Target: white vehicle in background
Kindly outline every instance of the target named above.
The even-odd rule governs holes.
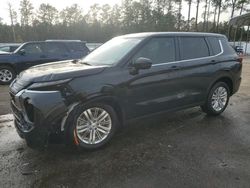
[[[21,47],[21,43],[2,43],[0,46],[0,51],[3,52],[10,52],[8,53],[14,52],[20,45]]]

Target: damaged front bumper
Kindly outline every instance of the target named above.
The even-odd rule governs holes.
[[[65,99],[61,95],[60,91],[40,91],[28,90],[26,89],[21,91],[16,94],[10,92],[11,100],[11,107],[14,115],[15,121],[14,119],[16,129],[19,135],[26,140],[29,146],[43,146],[47,144],[50,133],[55,133],[59,130],[60,131],[62,119],[67,115],[68,108],[65,103]]]

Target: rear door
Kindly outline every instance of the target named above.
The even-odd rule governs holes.
[[[208,42],[206,37],[200,36],[195,36],[191,37],[187,36],[182,36],[184,37],[179,37],[180,61],[175,64],[178,68],[176,74],[182,75],[181,76],[182,81],[180,87],[182,88],[182,92],[181,92],[183,96],[182,100],[182,104],[187,105],[192,105],[199,104],[205,101],[207,88],[209,87],[210,79],[212,73],[213,75],[214,58],[214,54],[210,51]]]
[[[84,57],[89,54],[89,49],[87,48],[85,43],[83,42],[66,42],[65,44],[67,47],[69,51],[72,58],[73,59],[79,59]]]
[[[49,62],[52,62],[65,60],[72,59],[68,50],[64,44],[65,43],[59,42],[46,42],[44,45],[44,49],[49,59]]]

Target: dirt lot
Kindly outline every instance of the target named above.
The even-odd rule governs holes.
[[[11,113],[11,110],[9,104],[9,97],[8,90],[9,90],[8,86],[1,86],[0,84],[0,115],[2,115],[6,114]]]
[[[193,187],[233,187],[250,187],[250,65],[250,60],[244,61],[243,81],[239,92],[231,98],[229,106],[223,115],[214,118],[208,117],[201,112],[199,108],[195,108],[175,113],[162,115],[155,118],[133,123],[115,137],[109,145],[102,149],[94,152],[78,152],[67,149],[60,145],[52,145],[45,151],[35,151],[28,148],[23,140],[18,137],[11,122],[0,122],[0,187],[116,187]],[[7,87],[0,87],[1,106],[1,114],[8,113]]]

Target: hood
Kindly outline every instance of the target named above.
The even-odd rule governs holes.
[[[91,75],[100,73],[104,70],[106,66],[93,66],[87,65],[80,63],[75,62],[71,60],[72,61],[64,61],[49,63],[37,66],[32,67],[20,73],[17,78],[11,85],[11,88],[15,91],[12,93],[15,93],[26,87],[32,83],[41,82],[46,82],[59,80],[63,80],[65,79]]]

